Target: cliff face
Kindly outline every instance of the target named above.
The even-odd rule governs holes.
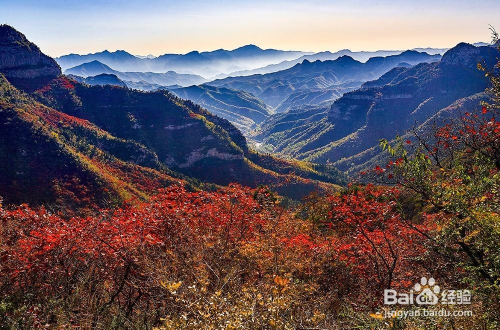
[[[56,61],[41,52],[39,47],[27,40],[25,36],[10,26],[6,25],[0,25],[0,47],[2,50],[0,53],[0,70],[14,86],[24,89],[29,89],[26,80],[30,80],[30,86],[33,85],[33,80],[40,80],[40,85],[56,77],[61,74],[61,70]]]

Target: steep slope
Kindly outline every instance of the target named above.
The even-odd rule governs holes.
[[[213,115],[194,103],[180,99],[165,91],[160,91],[147,93],[110,86],[88,86],[69,81],[64,76],[54,80],[44,88],[37,90],[34,94],[39,101],[67,114],[90,121],[102,129],[119,138],[136,142],[145,146],[158,157],[161,164],[176,172],[207,182],[225,185],[235,181],[253,187],[262,184],[267,184],[275,187],[301,185],[300,194],[322,187],[321,183],[308,181],[303,179],[314,179],[317,175],[318,169],[313,170],[307,163],[300,163],[302,167],[311,169],[302,172],[304,178],[286,173],[280,173],[279,167],[274,168],[272,162],[263,163],[266,167],[258,165],[261,155],[252,155],[255,162],[248,159],[249,151],[245,139],[241,133],[225,119]],[[342,174],[334,178],[326,176],[322,177],[333,183],[342,182]],[[287,161],[290,167],[297,167],[297,162]]]
[[[37,102],[11,85],[4,76],[0,74],[0,122],[3,126],[0,135],[0,196],[4,197],[6,203],[26,203],[49,206],[55,210],[62,208],[74,209],[103,207],[118,204],[133,197],[144,199],[157,189],[182,180],[171,177],[160,163],[156,155],[140,144],[115,137],[84,120],[61,113]]]
[[[275,114],[267,120],[257,129],[249,134],[254,139],[259,142],[258,147],[261,151],[290,155],[299,155],[310,150],[315,146],[320,147],[325,139],[328,139],[328,134],[332,131],[333,125],[327,120],[328,107],[305,106],[303,107],[294,109],[284,113]]]
[[[358,161],[354,155],[363,155],[364,151],[376,146],[381,138],[393,139],[397,134],[402,135],[416,124],[420,124],[426,121],[440,110],[461,99],[483,91],[488,85],[483,73],[475,68],[480,61],[489,68],[494,65],[499,54],[494,47],[476,47],[466,44],[460,44],[445,53],[440,63],[423,63],[410,68],[397,67],[376,81],[367,83],[359,90],[345,94],[332,105],[326,116],[317,119],[325,125],[314,137],[307,136],[297,139],[286,130],[275,130],[270,134],[261,131],[260,136],[263,140],[263,148],[315,162],[340,164],[345,169],[367,160],[360,156]],[[317,128],[317,122],[307,122],[301,131]],[[282,124],[278,122],[274,124],[275,128]],[[301,145],[300,149],[291,145]]]
[[[53,81],[44,88],[37,90],[35,94],[38,100],[56,109],[77,117],[89,120],[106,131],[123,138],[138,141],[155,150],[163,163],[173,167],[187,167],[199,158],[210,157],[207,152],[212,149],[215,156],[222,154],[229,159],[243,159],[243,154],[246,147],[244,138],[228,122],[218,118],[213,119],[221,122],[219,127],[205,117],[214,117],[191,103],[186,103],[165,91],[147,93],[111,86],[86,86],[75,82],[72,88],[59,81],[65,78],[60,78]],[[234,129],[235,144],[227,132]],[[201,139],[209,135],[213,136],[202,141]]]
[[[223,88],[219,88],[206,85],[194,86],[184,88],[168,89],[182,99],[190,100],[208,110],[213,114],[217,115],[230,121],[244,133],[254,129],[256,126],[269,117],[270,113],[269,107],[249,93]]]
[[[488,86],[483,73],[476,69],[477,64],[484,61],[486,66],[493,67],[499,53],[492,47],[482,47],[478,48],[467,44],[459,44],[444,55],[441,63],[423,64],[409,69],[398,75],[388,84],[382,87],[370,88],[348,94],[334,104],[329,112],[329,121],[337,128],[330,137],[334,141],[343,140],[311,153],[308,158],[324,161],[329,159],[335,161],[373,146],[382,138],[391,138],[397,134],[402,134],[417,123],[422,123],[441,109],[460,99],[482,91]]]
[[[162,73],[144,72],[124,72],[113,70],[108,66],[98,61],[94,61],[86,63],[65,70],[65,74],[70,74],[80,76],[84,78],[101,74],[114,74],[122,80],[134,83],[146,82],[146,83],[164,86],[176,85],[185,86],[197,85],[205,82],[206,80],[200,76],[189,74],[181,74],[171,71]]]
[[[361,63],[346,55],[340,57],[335,60],[322,62],[318,60],[314,62],[306,60],[289,69],[264,75],[255,75],[243,77],[235,77],[212,81],[207,84],[219,87],[223,87],[241,90],[251,93],[275,109],[288,110],[289,106],[279,107],[290,97],[296,98],[294,93],[306,90],[316,92],[323,89],[328,89],[332,93],[342,94],[360,86],[364,82],[376,79],[402,62],[414,64],[439,60],[440,56],[432,56],[425,53],[420,53],[413,51],[407,51],[398,55],[372,58],[365,63]],[[299,103],[297,106],[303,105]]]
[[[305,106],[329,106],[337,99],[342,96],[342,92],[347,92],[356,89],[357,84],[355,82],[351,88],[349,84],[345,84],[342,89],[336,88],[327,88],[323,89],[319,88],[306,89],[304,90],[300,89],[295,91],[275,109],[275,112],[282,113],[296,109]]]
[[[462,118],[465,113],[476,114],[480,114],[482,110],[480,105],[482,101],[489,101],[488,96],[483,92],[457,100],[452,104],[440,110],[420,125],[413,128],[420,136],[428,137],[434,131],[435,127],[440,127],[449,122],[449,120]],[[367,171],[375,168],[375,166],[386,163],[389,159],[389,154],[381,151],[380,145],[376,145],[359,153],[346,158],[341,159],[333,164],[337,167],[346,170],[352,175],[356,175],[363,171]],[[409,132],[401,136],[402,141],[415,141],[415,138],[411,132]],[[396,139],[388,140],[392,146],[396,143]]]

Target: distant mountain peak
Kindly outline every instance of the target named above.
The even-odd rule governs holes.
[[[104,67],[110,70],[113,70],[110,67],[103,63],[97,60],[95,60],[82,64],[79,66],[78,67],[82,66],[86,66],[88,67],[93,66],[93,67],[97,66]]]
[[[140,59],[153,59],[157,58],[157,56],[150,54],[146,55],[132,55]]]
[[[117,72],[105,64],[97,60],[94,60],[68,69],[63,72],[66,74],[72,74],[84,77],[93,76],[103,73],[110,73]]]
[[[113,52],[110,54],[121,58],[128,59],[138,59],[135,56],[124,50],[117,50]]]
[[[253,44],[249,44],[235,49],[236,50],[261,50],[263,49]]]
[[[359,62],[357,61],[352,57],[348,55],[344,55],[342,56],[341,56],[335,61],[340,62]]]
[[[238,54],[257,54],[265,51],[261,48],[255,45],[251,44],[249,44],[235,49],[229,53]]]
[[[104,65],[106,65],[101,62],[97,60],[92,60],[92,61],[84,63],[85,64],[89,65],[90,64],[94,65],[99,64]]]
[[[407,50],[403,52],[399,55],[413,55],[419,54],[423,53],[415,50]]]

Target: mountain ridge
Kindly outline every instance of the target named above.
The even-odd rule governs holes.
[[[34,79],[38,80],[38,86],[61,74],[61,69],[57,62],[40,51],[39,47],[32,43],[23,35],[8,25],[2,24],[0,27],[0,46],[3,50],[0,54],[0,71],[11,80],[15,80],[17,84],[22,85],[26,88],[33,84]],[[25,84],[29,79],[30,83]]]
[[[179,97],[190,100],[197,104],[201,105],[212,113],[230,121],[244,133],[254,129],[259,124],[270,116],[271,112],[268,106],[260,100],[256,98],[251,94],[241,91],[224,88],[215,87],[203,84],[205,85],[183,87],[185,88],[166,88]]]

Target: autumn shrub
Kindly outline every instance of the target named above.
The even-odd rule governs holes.
[[[64,219],[43,209],[33,210],[25,206],[10,210],[1,209],[1,264],[0,272],[2,323],[9,327],[54,326],[75,325],[94,328],[154,326],[192,327],[232,325],[246,327],[262,324],[279,327],[297,327],[298,322],[313,325],[323,321],[326,301],[319,296],[315,277],[320,275],[324,246],[329,246],[325,238],[318,238],[311,223],[297,218],[264,189],[253,190],[234,185],[216,192],[189,192],[181,187],[173,187],[162,191],[149,202],[123,206],[116,210],[102,210],[98,216]]]

